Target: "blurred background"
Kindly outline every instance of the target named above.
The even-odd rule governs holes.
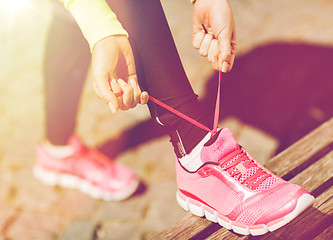
[[[174,168],[174,154],[166,136],[150,123],[148,110],[143,105],[133,110],[112,115],[106,106],[93,94],[89,73],[81,100],[77,121],[77,132],[89,146],[99,148],[109,156],[131,167],[143,181],[139,190],[131,199],[118,203],[109,203],[95,200],[76,191],[44,186],[35,180],[32,175],[36,145],[44,136],[44,109],[42,68],[46,36],[51,17],[50,1],[40,0],[0,0],[0,190],[0,239],[149,239],[181,218],[185,214],[178,206],[175,199],[176,186]],[[231,128],[240,143],[263,164],[269,159],[333,116],[333,29],[333,2],[328,0],[307,1],[303,0],[288,1],[250,0],[231,0],[237,28],[238,49],[235,64],[231,73],[223,75],[220,126]],[[191,29],[192,7],[188,0],[162,0],[163,5],[185,69],[194,88],[203,104],[210,110],[214,107],[218,76],[210,67],[209,63],[191,47]]]

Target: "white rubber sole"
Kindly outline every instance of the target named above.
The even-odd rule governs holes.
[[[221,219],[217,211],[206,205],[198,201],[188,197],[178,191],[177,194],[177,201],[182,208],[186,211],[188,211],[199,217],[205,217],[209,220],[213,222],[218,223],[229,230],[232,230],[236,233],[244,235],[250,235],[256,236],[265,234],[269,231],[271,232],[287,224],[307,208],[312,205],[314,201],[314,197],[308,194],[304,194],[299,198],[296,206],[294,210],[282,218],[269,223],[266,225],[264,224],[249,226],[239,223],[233,221],[224,216]]]
[[[120,201],[125,199],[132,195],[136,190],[140,182],[135,181],[129,186],[121,191],[113,192],[109,192],[101,189],[81,178],[72,175],[48,171],[36,165],[33,170],[33,174],[36,179],[40,181],[44,184],[50,186],[58,186],[71,189],[76,189],[83,193],[88,195],[95,199],[100,199],[106,201]]]

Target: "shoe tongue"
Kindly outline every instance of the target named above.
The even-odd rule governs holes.
[[[238,149],[239,149],[239,145],[236,140],[231,131],[227,128],[223,128],[223,129],[216,133],[204,146],[201,152],[201,160],[204,162],[218,162],[218,161],[232,152]]]

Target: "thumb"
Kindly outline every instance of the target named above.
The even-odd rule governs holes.
[[[218,36],[219,48],[218,60],[221,72],[228,72],[231,68],[232,48],[232,42],[231,44],[232,36],[232,29],[228,27],[226,28],[225,28],[220,32]]]

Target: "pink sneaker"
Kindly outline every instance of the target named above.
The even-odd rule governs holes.
[[[43,183],[49,185],[58,185],[62,187],[77,189],[97,199],[102,199],[106,201],[115,200],[122,200],[133,194],[137,188],[139,181],[131,170],[119,163],[113,161],[95,149],[90,149],[84,146],[78,137],[72,136],[69,140],[68,144],[73,150],[73,154],[64,158],[57,158],[52,156],[46,152],[44,144],[40,144],[37,148],[37,161],[34,168],[34,176]]]
[[[258,163],[247,153],[245,149],[239,146],[230,130],[225,128],[218,132],[206,143],[201,151],[201,160],[205,163],[195,172],[186,171],[177,160],[176,165],[177,181],[179,189],[177,193],[177,201],[184,210],[189,211],[200,217],[205,216],[208,220],[219,223],[220,225],[237,233],[245,235],[261,235],[269,231],[273,231],[283,226],[293,219],[314,202],[314,197],[309,194],[306,190],[297,185],[289,183],[278,177],[273,174]]]

